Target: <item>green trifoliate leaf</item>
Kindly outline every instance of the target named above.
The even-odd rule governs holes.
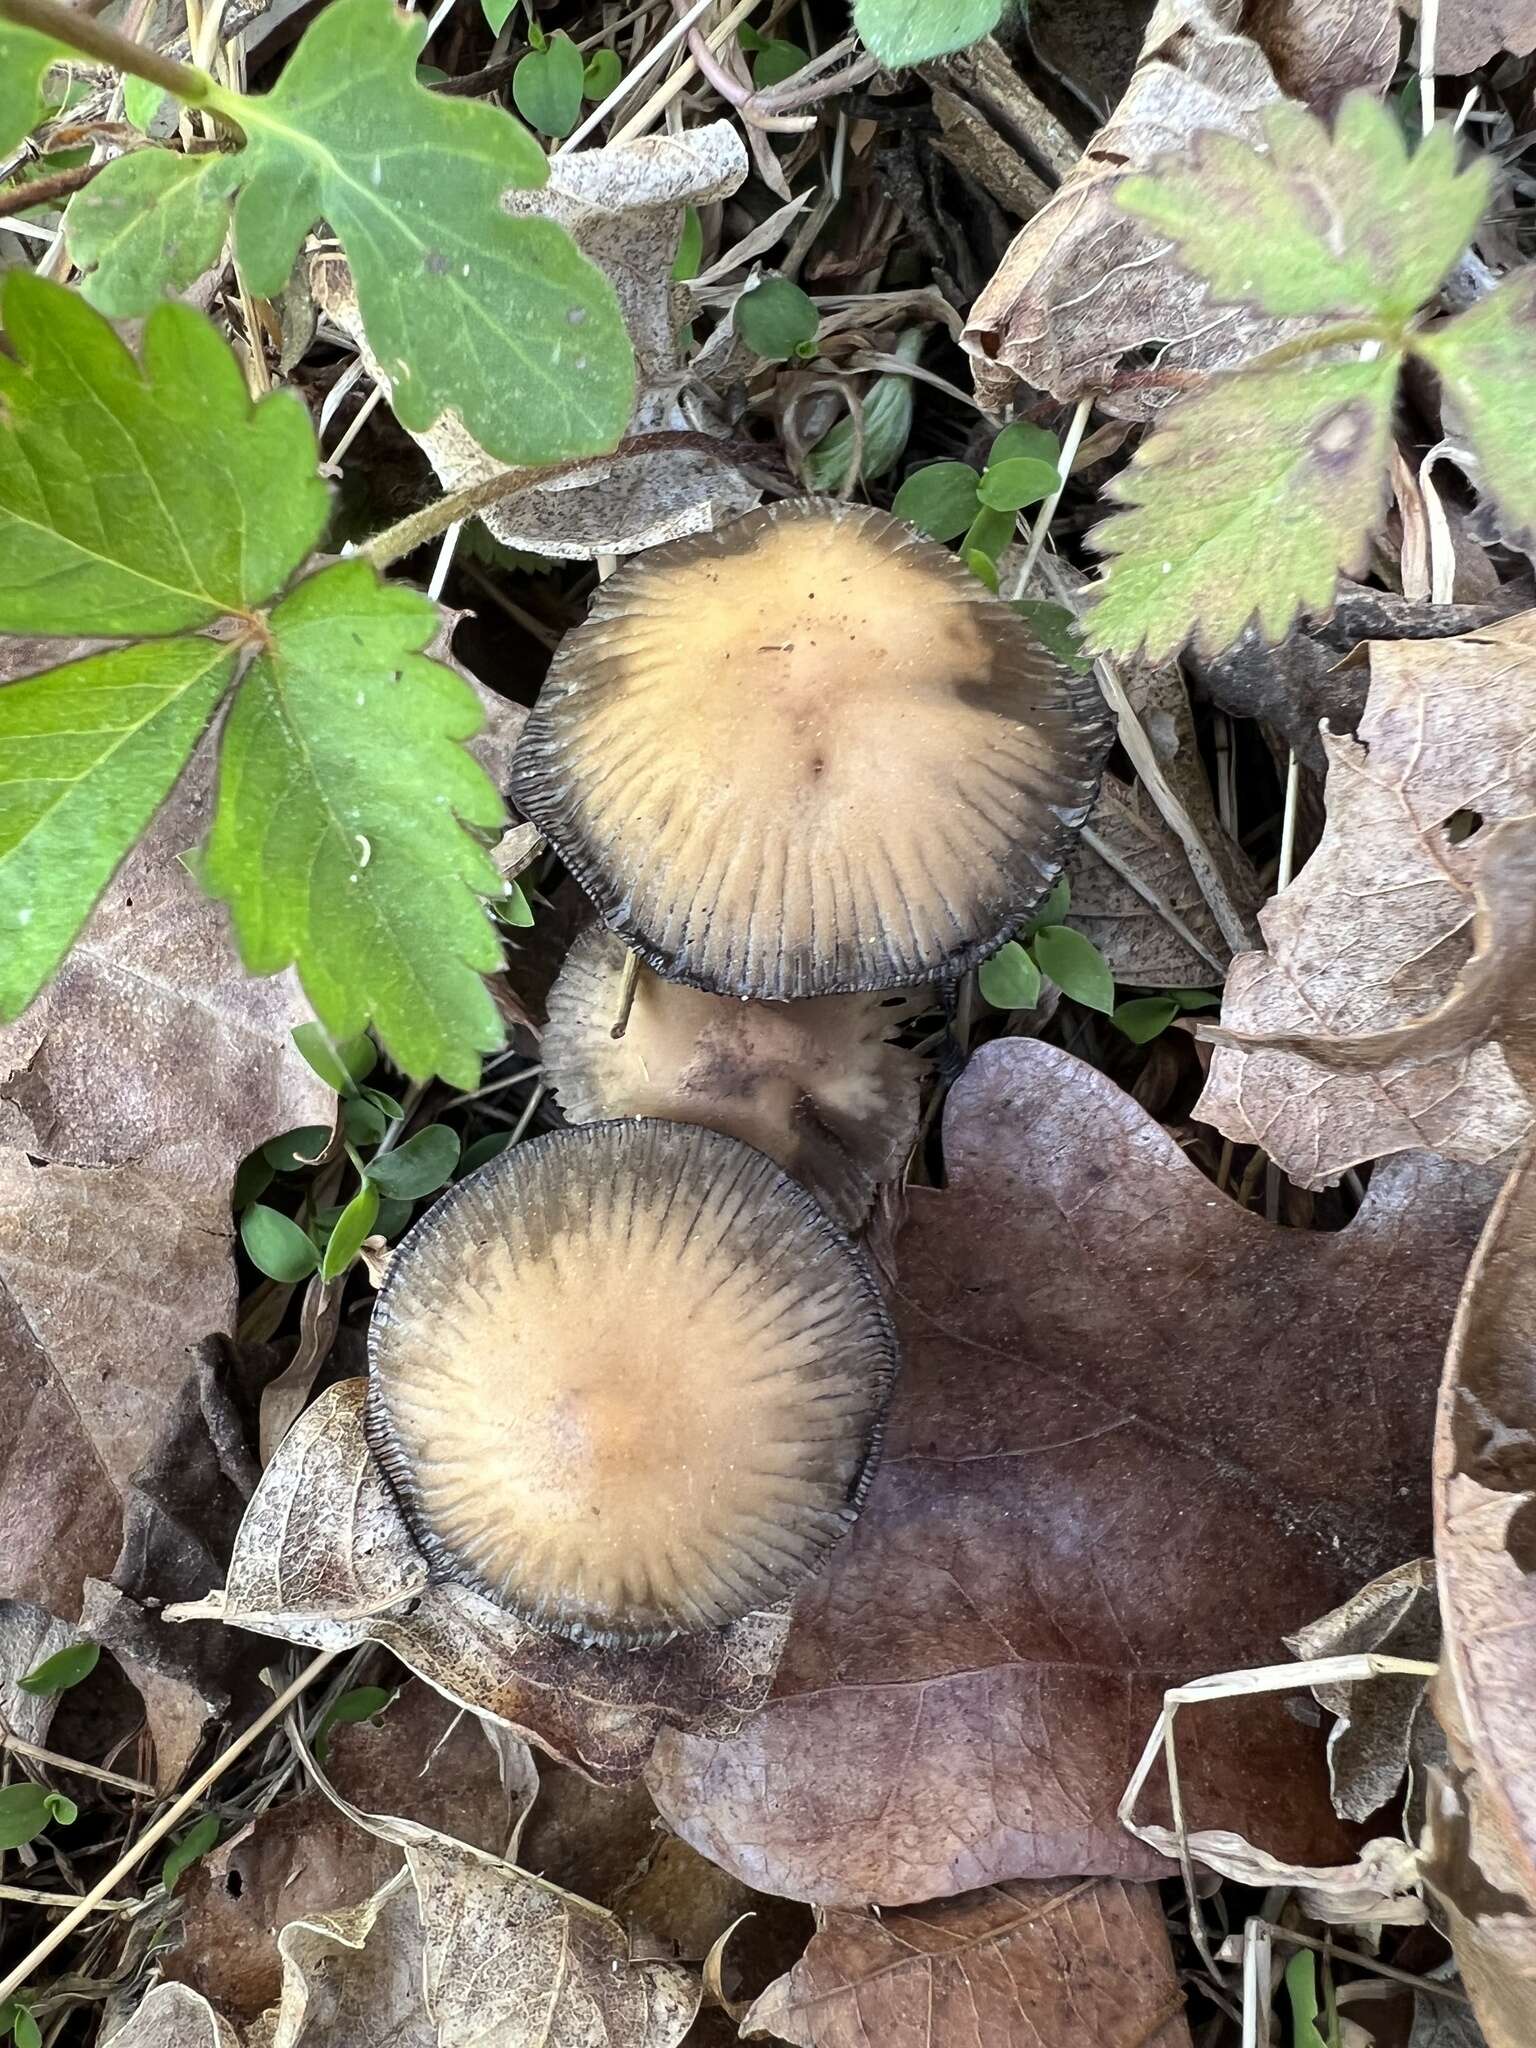
[[[267,1277],[284,1284],[296,1284],[309,1276],[320,1264],[320,1256],[313,1242],[300,1226],[282,1213],[266,1205],[256,1203],[247,1207],[241,1217],[240,1228],[242,1243],[253,1264]]]
[[[1176,160],[1121,182],[1117,203],[1175,244],[1181,264],[1209,282],[1216,301],[1251,304],[1276,317],[1351,314],[1403,321],[1428,298],[1467,243],[1488,201],[1491,180],[1481,162],[1456,171],[1456,141],[1447,127],[1438,128],[1410,156],[1402,129],[1387,108],[1363,91],[1344,100],[1330,135],[1325,123],[1300,106],[1286,101],[1268,111],[1263,152],[1225,134],[1202,131]]]
[[[1031,1009],[1038,1002],[1042,979],[1040,971],[1023,946],[1015,941],[1009,941],[979,967],[978,984],[984,1000],[994,1008],[1007,1011]]]
[[[19,1016],[61,961],[117,867],[168,794],[235,674],[239,655],[229,645],[199,638],[120,648],[0,687],[0,1020]]]
[[[1536,537],[1536,337],[1536,265],[1519,270],[1481,301],[1448,323],[1415,338],[1413,346],[1437,371],[1476,454],[1484,484],[1501,513],[1508,538]]]
[[[1225,376],[1169,410],[1112,491],[1135,509],[1117,513],[1097,531],[1096,544],[1112,558],[1087,621],[1087,648],[1163,662],[1192,635],[1208,654],[1228,646],[1254,618],[1266,642],[1282,640],[1299,612],[1324,609],[1333,597],[1338,570],[1359,571],[1383,509],[1399,358],[1386,352],[1372,362],[1302,362]]]
[[[35,1696],[51,1696],[67,1690],[80,1683],[94,1671],[100,1657],[100,1644],[93,1642],[81,1642],[67,1647],[46,1659],[18,1681],[21,1690]]]
[[[502,1044],[501,1026],[481,976],[500,966],[500,950],[483,900],[499,897],[502,877],[464,825],[493,829],[504,817],[496,789],[462,744],[482,723],[475,694],[454,673],[419,654],[438,626],[435,608],[407,589],[380,585],[365,563],[349,560],[303,582],[270,616],[271,649],[255,662],[234,703],[222,743],[217,811],[201,873],[208,888],[229,904],[245,963],[257,974],[296,965],[317,1018],[335,1040],[353,1037],[372,1022],[396,1065],[417,1078],[437,1073],[460,1086],[474,1086],[481,1054]]]
[[[1117,1005],[1112,1012],[1111,1022],[1133,1043],[1139,1045],[1147,1043],[1159,1036],[1179,1013],[1180,1005],[1172,997],[1153,996],[1133,999]]]
[[[161,1872],[162,1882],[167,1892],[173,1892],[180,1877],[189,1867],[212,1849],[218,1841],[219,1821],[217,1815],[205,1815],[181,1836],[164,1859]]]
[[[570,134],[580,115],[584,86],[584,64],[576,45],[563,30],[548,39],[542,49],[532,50],[519,61],[513,77],[513,100],[520,114],[538,131],[557,138]]]
[[[867,48],[888,68],[908,67],[965,47],[989,34],[1003,14],[1003,0],[854,0],[854,24]]]
[[[613,288],[553,221],[510,216],[501,203],[506,191],[545,183],[545,156],[520,124],[492,104],[430,93],[415,78],[415,61],[428,24],[382,0],[334,0],[311,25],[272,93],[252,97],[219,90],[216,102],[249,139],[238,151],[193,157],[141,150],[112,163],[69,207],[65,228],[90,298],[115,317],[143,313],[168,289],[184,287],[216,258],[233,211],[235,246],[251,289],[268,297],[281,292],[307,229],[324,216],[351,262],[363,327],[391,385],[393,410],[408,429],[420,432],[451,407],[481,446],[510,463],[538,463],[608,449],[630,419],[634,380],[632,351]]]
[[[969,465],[959,461],[941,461],[918,469],[906,478],[896,495],[893,505],[894,515],[909,522],[936,540],[948,542],[964,534],[978,515],[980,475]]]
[[[396,1200],[414,1200],[436,1192],[450,1180],[460,1160],[460,1142],[457,1133],[445,1125],[430,1125],[394,1150],[372,1160],[366,1169],[368,1178],[380,1193]]]
[[[378,1188],[366,1180],[363,1185],[342,1211],[331,1232],[321,1266],[322,1280],[331,1281],[341,1276],[357,1256],[363,1242],[372,1232],[380,1204]]]
[[[1039,967],[1066,995],[1085,1006],[1108,1014],[1114,1010],[1114,987],[1112,973],[1104,959],[1088,939],[1070,927],[1058,925],[1040,927],[1031,941],[1031,951]]]
[[[42,90],[42,79],[53,63],[67,59],[72,54],[66,47],[30,28],[0,22],[0,153],[8,152],[30,134],[45,112]]]
[[[735,310],[735,328],[746,342],[765,361],[785,361],[813,347],[819,327],[819,315],[811,298],[788,279],[769,277],[739,298]]]
[[[1005,511],[1017,511],[1038,503],[1056,490],[1060,480],[1055,465],[1033,457],[1018,457],[990,463],[981,480],[979,494],[981,504],[988,508]]]
[[[296,394],[280,391],[253,405],[236,360],[208,321],[186,306],[159,306],[146,325],[140,362],[78,294],[15,269],[7,277],[0,314],[18,361],[0,360],[0,631],[116,636],[175,632],[257,606],[270,597],[317,542],[327,516],[327,493],[317,474],[312,426]]]

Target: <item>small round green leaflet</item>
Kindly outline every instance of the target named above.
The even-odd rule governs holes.
[[[27,1780],[0,1789],[0,1849],[17,1848],[32,1840],[56,1819],[65,1825],[69,1824],[62,1814],[56,1814],[48,1801],[60,1799],[60,1795],[45,1793],[42,1787]],[[71,1803],[63,1800],[66,1809]]]
[[[377,1060],[377,1051],[371,1039],[364,1033],[335,1045],[320,1023],[312,1021],[294,1028],[292,1035],[296,1047],[314,1072],[340,1095],[350,1097],[373,1070]]]
[[[492,1132],[477,1140],[464,1151],[455,1179],[459,1179],[498,1156],[512,1143],[512,1132]]]
[[[435,1192],[449,1181],[459,1160],[460,1138],[447,1125],[430,1125],[396,1149],[371,1161],[366,1168],[367,1177],[384,1196],[413,1200]]]
[[[1041,970],[1069,997],[1088,1007],[1110,1015],[1114,1008],[1114,979],[1106,962],[1089,940],[1072,928],[1062,925],[1045,925],[1034,934],[1032,951]]]
[[[320,1255],[311,1239],[294,1221],[270,1207],[257,1203],[247,1208],[241,1216],[240,1231],[243,1246],[252,1263],[267,1277],[284,1284],[297,1284],[315,1271],[320,1262]]]
[[[1132,1042],[1139,1045],[1147,1043],[1159,1036],[1179,1013],[1179,1005],[1172,997],[1155,996],[1133,999],[1115,1006],[1110,1021]]]
[[[270,1141],[262,1148],[267,1163],[278,1173],[304,1173],[318,1164],[331,1139],[331,1130],[323,1125],[299,1128]]]
[[[343,1113],[344,1136],[351,1145],[371,1148],[381,1140],[389,1119],[376,1104],[358,1097],[346,1103]]]
[[[373,1234],[391,1240],[400,1234],[410,1222],[413,1211],[413,1204],[407,1200],[387,1198],[381,1200]]]
[[[247,1156],[238,1169],[234,1181],[231,1200],[236,1215],[261,1196],[270,1185],[275,1176],[270,1164],[260,1150]]]
[[[177,1841],[162,1863],[161,1880],[167,1893],[174,1892],[180,1877],[189,1867],[212,1849],[218,1841],[220,1820],[214,1815],[204,1815]]]
[[[1041,642],[1060,659],[1082,674],[1088,673],[1093,663],[1082,653],[1080,633],[1073,613],[1064,606],[1040,599],[1015,599],[1013,609],[1030,623]]]
[[[982,477],[978,495],[983,506],[1002,511],[1017,511],[1040,502],[1057,488],[1059,478],[1055,466],[1032,457],[1021,457],[990,465]]]
[[[66,1795],[56,1792],[46,1792],[43,1797],[43,1802],[50,1819],[62,1826],[72,1826],[78,1818],[79,1809],[76,1803]]]
[[[682,229],[671,273],[672,281],[683,282],[696,277],[700,270],[703,247],[703,228],[701,216],[697,208],[690,206],[685,209]]]
[[[512,82],[513,99],[518,110],[533,128],[551,137],[563,137],[573,130],[580,116],[586,71],[578,48],[562,30],[550,38],[544,48],[531,50],[518,64]]]
[[[1035,459],[1048,464],[1054,472],[1058,469],[1060,449],[1056,436],[1046,429],[1023,420],[1005,427],[992,443],[988,459],[989,468],[1017,459]]]
[[[36,1696],[49,1696],[63,1692],[80,1683],[94,1671],[100,1658],[100,1645],[94,1642],[82,1642],[67,1647],[48,1658],[19,1680],[20,1690]]]
[[[1042,979],[1040,971],[1023,946],[1016,941],[1009,941],[979,967],[978,984],[983,998],[994,1008],[1007,1011],[1032,1009],[1039,998]]]
[[[751,63],[753,81],[758,90],[763,91],[783,82],[802,68],[809,60],[808,53],[798,45],[788,40],[773,38],[761,41]]]
[[[893,502],[893,512],[939,542],[956,540],[972,526],[979,508],[979,475],[970,465],[957,461],[940,461],[914,471],[904,480]]]
[[[346,1205],[332,1230],[320,1268],[322,1280],[331,1281],[343,1274],[357,1257],[363,1242],[372,1232],[380,1204],[378,1188],[366,1179],[359,1191]]]
[[[813,352],[820,317],[812,300],[796,285],[781,277],[768,277],[738,299],[735,310],[735,329],[763,361],[784,361]]]
[[[1024,935],[1026,939],[1045,926],[1063,924],[1070,907],[1071,895],[1068,877],[1063,874],[1057,878],[1045,900],[1040,906],[1025,929]]]
[[[38,2021],[28,2007],[17,2005],[10,2025],[15,2048],[42,2048],[42,2035]]]
[[[584,97],[591,102],[601,102],[617,89],[623,76],[622,63],[615,51],[604,48],[594,52],[584,68],[582,87]]]
[[[335,1726],[356,1724],[376,1718],[390,1706],[397,1695],[395,1691],[375,1686],[362,1686],[341,1694],[326,1711],[314,1736],[313,1749],[316,1759],[323,1763],[326,1757],[330,1732]]]

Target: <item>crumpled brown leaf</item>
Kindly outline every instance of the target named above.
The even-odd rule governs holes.
[[[1451,641],[1373,645],[1371,687],[1358,738],[1328,736],[1327,824],[1319,848],[1289,887],[1259,916],[1269,952],[1238,958],[1230,973],[1210,1076],[1195,1113],[1235,1141],[1260,1145],[1300,1186],[1324,1187],[1349,1166],[1416,1145],[1475,1162],[1495,1159],[1522,1139],[1531,1108],[1492,1035],[1469,1028],[1472,1011],[1441,1012],[1468,955],[1475,894],[1482,865],[1511,853],[1487,826],[1536,811],[1536,612],[1515,619]],[[1466,811],[1485,827],[1454,843],[1445,826]],[[1507,911],[1518,916],[1522,890],[1506,891]],[[1411,1027],[1396,1051],[1383,1035]]]
[[[547,187],[505,195],[509,212],[554,218],[614,283],[637,354],[638,388],[629,434],[676,430],[724,435],[724,424],[711,391],[690,374],[678,347],[690,313],[687,292],[670,278],[686,206],[703,206],[729,196],[747,175],[747,155],[735,125],[719,120],[689,130],[551,157]],[[680,450],[588,465],[574,476],[529,490],[480,514],[498,541],[557,559],[589,559],[602,552],[626,554],[709,529],[752,508],[761,493],[734,465],[697,450]],[[482,481],[507,467],[475,443],[451,411],[415,437],[447,491]],[[345,259],[325,253],[311,267],[315,296],[333,320],[357,342],[372,375],[389,390],[364,336]]]
[[[830,1911],[800,1962],[756,1999],[741,2025],[743,2039],[771,2037],[812,2048],[982,2048],[1005,2042],[1025,2048],[1187,2048],[1190,2040],[1158,1893],[1150,1886],[1107,1880],[1002,1885],[882,1916],[846,1910]]]
[[[1258,145],[1262,110],[1288,94],[1326,110],[1353,86],[1383,91],[1395,70],[1398,44],[1395,0],[1331,0],[1322,8],[1287,0],[1159,0],[1128,90],[1050,203],[1028,222],[973,308],[963,336],[982,405],[1001,409],[1023,381],[1067,403],[1092,395],[1108,410],[1130,418],[1146,418],[1179,389],[1179,381],[1148,378],[1118,392],[1105,392],[1118,369],[1139,366],[1140,351],[1155,348],[1158,368],[1176,372],[1209,371],[1232,366],[1310,324],[1270,320],[1249,309],[1210,306],[1204,284],[1171,262],[1166,242],[1118,209],[1114,195],[1122,179],[1183,148],[1196,132],[1212,129]]]
[[[331,1649],[377,1640],[437,1689],[488,1719],[515,1728],[560,1759],[603,1781],[618,1781],[642,1770],[659,1731],[665,1724],[733,1733],[764,1699],[789,1625],[783,1610],[752,1614],[718,1634],[688,1637],[662,1647],[635,1651],[595,1651],[537,1632],[461,1584],[429,1583],[427,1566],[362,1435],[364,1379],[334,1385],[301,1416],[268,1466],[238,1534],[224,1591],[166,1610],[171,1622],[209,1617],[296,1643]]]
[[[1356,1219],[1338,1234],[1274,1228],[1217,1193],[1165,1131],[1103,1075],[1044,1042],[1008,1039],[983,1047],[950,1097],[945,1124],[948,1191],[914,1191],[899,1248],[898,1313],[905,1358],[882,1466],[858,1526],[799,1606],[771,1701],[734,1741],[667,1732],[647,1776],[663,1815],[682,1836],[757,1887],[830,1904],[910,1903],[1017,1877],[1157,1874],[1165,1865],[1117,1826],[1115,1808],[1168,1687],[1214,1671],[1277,1662],[1283,1636],[1425,1544],[1422,1468],[1440,1349],[1492,1182],[1490,1175],[1414,1154],[1379,1167]],[[1180,1735],[1189,1824],[1230,1828],[1292,1863],[1344,1862],[1353,1846],[1329,1811],[1320,1741],[1272,1699],[1203,1706]]]
[[[1089,838],[1080,841],[1067,870],[1071,893],[1069,923],[1098,947],[1118,982],[1153,987],[1208,987],[1218,985],[1230,955],[1219,926],[1178,839],[1139,781],[1127,784],[1106,773],[1088,821]],[[1172,909],[1198,946],[1174,927],[1142,890],[1151,891]]]

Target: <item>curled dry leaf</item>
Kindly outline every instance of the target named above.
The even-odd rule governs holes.
[[[1236,1142],[1259,1144],[1300,1186],[1321,1187],[1355,1164],[1416,1145],[1472,1162],[1495,1159],[1521,1139],[1531,1111],[1490,1022],[1496,974],[1480,974],[1453,1014],[1447,1000],[1467,959],[1474,893],[1486,868],[1488,893],[1519,923],[1535,855],[1489,826],[1536,812],[1536,612],[1451,641],[1374,645],[1370,692],[1357,739],[1327,734],[1327,821],[1320,845],[1297,879],[1260,914],[1268,952],[1238,958],[1228,980],[1216,1055],[1196,1113]]]
[[[916,1902],[1019,1877],[1157,1874],[1166,1866],[1115,1822],[1117,1803],[1168,1687],[1221,1669],[1278,1662],[1282,1637],[1426,1543],[1420,1477],[1441,1346],[1492,1181],[1490,1176],[1418,1155],[1379,1168],[1355,1221],[1338,1234],[1274,1228],[1217,1193],[1162,1128],[1099,1072],[1042,1042],[1007,1039],[983,1047],[949,1098],[945,1127],[948,1191],[913,1191],[898,1251],[898,1321],[906,1354],[881,1468],[860,1522],[820,1583],[800,1601],[772,1700],[733,1742],[668,1732],[647,1775],[663,1815],[680,1834],[758,1888],[832,1904]],[[1295,1862],[1343,1861],[1351,1846],[1329,1809],[1319,1741],[1273,1699],[1203,1706],[1179,1728],[1185,1803],[1192,1826],[1220,1825]]]
[[[116,2048],[238,2048],[239,2035],[200,1995],[179,1984],[155,1984],[125,2023],[102,2040]]]
[[[741,2023],[743,2039],[769,2037],[816,2048],[982,2048],[1005,2041],[1038,2048],[1188,2048],[1190,2039],[1158,1894],[1154,1887],[1108,1880],[1001,1884],[944,1901],[880,1915],[837,1909],[826,1914],[803,1959],[756,2000]]]
[[[1396,12],[1391,0],[1332,0],[1322,8],[1275,0],[1257,9],[1234,0],[1158,0],[1130,86],[1050,203],[1027,224],[973,308],[963,337],[983,405],[1001,407],[1023,381],[1068,402],[1092,395],[1124,417],[1145,418],[1178,389],[1178,381],[1138,380],[1127,390],[1104,396],[1116,372],[1145,348],[1156,348],[1159,369],[1205,372],[1234,365],[1310,323],[1267,319],[1251,309],[1210,307],[1205,285],[1176,267],[1165,241],[1117,208],[1115,193],[1124,178],[1185,147],[1196,132],[1215,131],[1258,144],[1261,112],[1290,93],[1326,109],[1353,86],[1384,90],[1396,65]]]
[[[690,313],[687,292],[670,278],[686,209],[719,201],[739,187],[748,170],[746,153],[735,125],[719,120],[687,131],[551,157],[549,183],[537,191],[507,193],[505,203],[514,214],[539,214],[557,221],[615,286],[636,353],[639,382],[630,434],[672,430],[723,434],[723,422],[710,389],[691,377],[678,349]],[[502,543],[558,559],[589,559],[601,552],[628,554],[719,525],[755,506],[760,492],[735,466],[696,449],[589,464],[578,475],[528,490],[480,515]],[[454,490],[490,478],[507,467],[478,446],[451,411],[416,436],[446,490]],[[371,373],[388,388],[363,334],[353,284],[345,260],[329,254],[316,258],[311,276],[316,297],[332,319],[357,341]],[[573,370],[580,370],[580,329],[570,342]]]
[[[18,1682],[40,1664],[81,1639],[80,1633],[41,1609],[19,1601],[0,1599],[0,1727],[30,1743],[43,1744],[60,1698],[56,1693],[35,1694],[23,1690]]]
[[[0,1439],[8,1448],[0,1480],[1,1590],[73,1619],[86,1578],[110,1578],[124,1537],[122,1490],[151,1455],[169,1403],[191,1369],[185,1347],[209,1332],[231,1329],[236,1299],[229,1189],[238,1160],[262,1141],[292,1127],[329,1122],[334,1098],[297,1054],[288,1033],[308,1012],[292,976],[257,981],[242,974],[220,909],[202,894],[181,860],[203,837],[210,811],[211,754],[204,748],[144,839],[122,866],[55,980],[17,1023],[0,1030]]]
[[[223,1592],[168,1610],[169,1621],[210,1617],[289,1641],[330,1649],[377,1640],[441,1692],[487,1719],[521,1730],[550,1753],[599,1779],[618,1781],[642,1770],[660,1729],[669,1724],[730,1735],[765,1697],[789,1624],[783,1611],[752,1613],[726,1630],[640,1651],[590,1651],[532,1629],[464,1585],[434,1582],[362,1433],[365,1380],[348,1380],[331,1388],[298,1420],[267,1469],[239,1532]]]

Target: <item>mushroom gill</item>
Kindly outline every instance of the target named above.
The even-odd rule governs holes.
[[[735,1000],[705,993],[639,969],[625,1031],[614,1037],[629,949],[616,936],[593,924],[576,939],[551,992],[541,1050],[545,1073],[567,1117],[577,1124],[610,1117],[660,1116],[719,1130],[765,1152],[811,1192],[847,1230],[859,1228],[878,1184],[900,1176],[917,1129],[921,1061],[889,1040],[893,1030],[915,1014],[917,1005],[903,995],[865,993],[784,1003]]]
[[[662,547],[625,566],[602,587],[587,622],[565,638],[517,748],[511,784],[515,802],[547,835],[612,927],[661,975],[720,993],[782,999],[914,986],[973,965],[1019,928],[1053,883],[1092,798],[1108,732],[1096,686],[1050,655],[1022,619],[938,546],[881,511],[809,499],[775,504],[711,533]]]
[[[699,1126],[643,1120],[594,1124],[547,1135],[504,1154],[454,1188],[401,1242],[375,1308],[369,1336],[368,1436],[436,1573],[469,1584],[537,1626],[588,1643],[632,1646],[719,1626],[797,1590],[854,1518],[870,1477],[895,1363],[894,1340],[872,1269],[803,1192],[761,1153]]]

